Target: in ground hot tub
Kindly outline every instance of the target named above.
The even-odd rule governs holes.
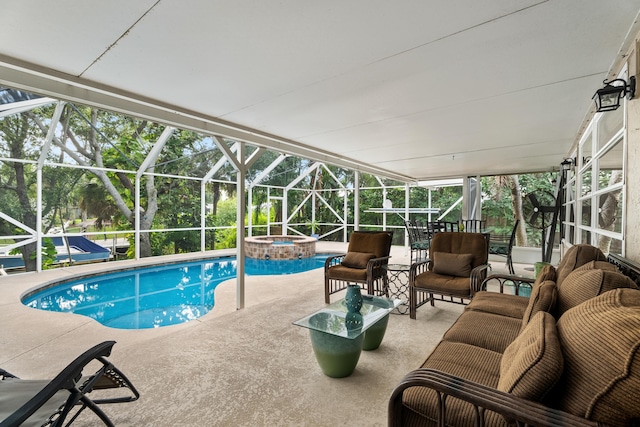
[[[307,258],[315,256],[316,251],[316,239],[312,237],[302,236],[277,235],[273,236],[258,236],[245,238],[245,256],[258,259],[290,259]]]

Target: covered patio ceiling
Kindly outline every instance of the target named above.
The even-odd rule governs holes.
[[[638,28],[639,0],[463,0],[452,2],[417,0],[381,1],[274,1],[113,0],[109,2],[2,0],[3,23],[0,28],[0,84],[136,115],[249,142],[281,151],[405,181],[466,176],[530,172],[557,169],[593,110],[591,96],[623,58]]]

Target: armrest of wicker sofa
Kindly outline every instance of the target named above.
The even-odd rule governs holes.
[[[430,369],[418,369],[407,374],[393,392],[390,398],[388,412],[388,426],[393,427],[398,427],[402,426],[403,394],[405,389],[416,386],[426,387],[434,390],[438,396],[440,411],[445,412],[447,408],[445,402],[448,395],[468,402],[476,408],[475,412],[478,419],[475,425],[484,426],[483,414],[486,409],[501,414],[506,418],[514,421],[513,425],[522,426],[547,427],[603,427],[603,424],[592,421],[527,400],[517,397],[513,395],[436,370]],[[435,414],[440,421],[438,425],[443,425],[446,413]]]
[[[504,288],[505,284],[510,283],[515,287],[516,296],[518,295],[520,286],[525,285],[532,286],[536,279],[521,276],[504,274],[494,274],[487,277],[483,281],[480,289],[486,290],[489,282],[494,280],[499,282],[499,289],[500,293],[504,293]]]

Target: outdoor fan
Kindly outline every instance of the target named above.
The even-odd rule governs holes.
[[[530,193],[525,196],[523,202],[523,212],[526,222],[532,227],[541,230],[542,259],[545,260],[545,233],[547,228],[551,225],[556,207],[556,199],[552,194],[546,191],[541,191],[536,194]]]

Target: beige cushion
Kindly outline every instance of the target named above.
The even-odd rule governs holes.
[[[465,310],[470,311],[479,311],[489,313],[498,314],[503,316],[512,317],[521,320],[529,302],[529,298],[523,296],[519,296],[489,291],[480,291],[475,294]]]
[[[465,310],[456,321],[444,335],[442,340],[445,341],[465,343],[477,347],[482,348],[496,352],[503,353],[510,344],[518,337],[520,330],[522,321],[520,319],[472,310]]]
[[[433,351],[422,367],[446,372],[469,381],[495,388],[498,381],[501,354],[467,344],[441,341]],[[403,414],[402,425],[411,426],[435,426],[440,406],[437,394],[430,388],[417,386],[406,389],[402,396],[403,404],[409,413]],[[446,426],[473,426],[477,421],[477,411],[470,403],[454,398],[448,398]],[[483,414],[486,427],[507,426],[504,418],[494,412],[488,410]],[[420,414],[420,416],[413,418],[414,414]]]
[[[547,263],[540,271],[540,272],[536,278],[535,284],[541,283],[545,281],[556,281],[557,277],[557,271],[553,265]]]
[[[534,284],[529,301],[529,303],[523,315],[522,320],[521,332],[525,329],[527,325],[536,314],[541,311],[550,313],[554,311],[557,297],[557,291],[555,281],[548,280],[538,284]]]
[[[432,271],[437,274],[458,277],[470,277],[472,268],[473,254],[461,254],[441,252],[435,252],[431,255],[433,263]]]
[[[637,285],[628,277],[621,273],[615,271],[595,269],[577,269],[566,277],[562,285],[558,287],[558,296],[556,310],[557,317],[561,316],[565,311],[582,303],[594,297],[616,288],[637,288]]]
[[[562,284],[567,276],[577,268],[591,261],[606,261],[606,257],[602,251],[598,248],[588,244],[577,244],[568,249],[562,258],[557,268],[557,276],[556,283],[559,288]]]
[[[631,418],[640,418],[640,405],[638,399],[640,388],[640,291],[631,289],[616,289],[589,300],[566,312],[557,323],[558,332],[565,359],[565,371],[554,393],[559,409],[613,426],[629,426]]]
[[[392,232],[388,231],[384,232],[355,231],[351,233],[347,252],[354,252],[371,253],[375,254],[375,258],[377,258],[389,256],[392,240]]]
[[[506,349],[501,360],[500,369],[500,377],[497,388],[502,391],[513,394],[522,398],[535,401],[540,401],[561,377],[563,370],[563,358],[555,323],[555,318],[547,312],[538,312],[532,318],[524,330]]]
[[[442,252],[458,254],[473,254],[472,268],[488,263],[488,246],[486,237],[482,234],[478,233],[456,232],[438,232],[433,236],[430,249],[430,254],[437,252]]]
[[[354,252],[348,252],[343,259],[341,263],[345,267],[362,269],[367,267],[368,262],[376,257],[374,253]]]
[[[327,277],[330,279],[347,281],[354,282],[366,282],[367,278],[367,272],[366,268],[360,269],[352,268],[343,266],[342,264],[338,264],[330,267],[327,272]]]
[[[590,261],[575,269],[574,271],[578,271],[598,269],[610,271],[620,272],[617,267],[613,264],[607,261]]]

